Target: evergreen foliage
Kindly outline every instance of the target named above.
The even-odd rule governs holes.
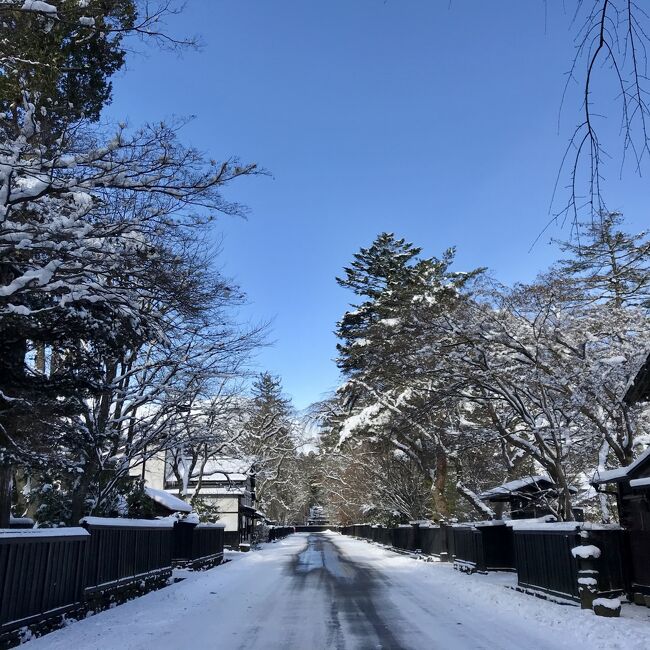
[[[573,486],[586,486],[595,468],[629,464],[648,441],[642,430],[647,416],[647,405],[630,405],[622,398],[650,349],[650,329],[646,305],[649,288],[647,234],[630,235],[621,230],[622,216],[609,214],[593,224],[581,246],[567,242],[562,249],[570,255],[533,283],[504,288],[479,270],[466,274],[452,273],[453,248],[439,260],[421,257],[421,249],[383,232],[369,248],[362,248],[338,282],[364,300],[343,316],[338,328],[340,364],[345,380],[334,399],[323,407],[323,447],[327,455],[329,501],[338,505],[340,518],[348,522],[369,518],[381,522],[424,517],[445,520],[458,516],[491,517],[495,514],[478,496],[481,490],[531,474],[546,473],[558,486],[558,498],[547,506],[560,519],[573,519],[576,504],[600,509],[603,520],[610,518],[606,502],[597,503],[582,489],[575,496]]]

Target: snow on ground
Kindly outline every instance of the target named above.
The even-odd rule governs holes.
[[[131,650],[139,649],[174,650],[185,647],[200,650],[204,648],[246,649],[391,648],[500,649],[585,648],[590,649],[647,648],[650,631],[649,609],[624,604],[622,618],[598,618],[591,612],[546,601],[504,587],[514,581],[513,574],[463,575],[444,563],[419,561],[358,540],[332,533],[319,535],[298,534],[249,554],[228,554],[234,561],[205,572],[189,574],[184,581],[71,625],[28,644],[28,650],[110,649]]]

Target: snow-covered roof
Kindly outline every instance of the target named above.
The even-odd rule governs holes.
[[[145,493],[158,504],[166,508],[172,512],[183,512],[190,513],[192,509],[191,505],[174,495],[166,491],[156,489],[149,487],[145,487]]]
[[[540,491],[555,486],[554,482],[548,477],[540,475],[530,476],[508,482],[499,486],[490,489],[480,494],[478,498],[486,500],[515,494],[528,488],[535,487]],[[530,488],[527,492],[531,492]]]
[[[632,474],[650,459],[650,448],[649,448],[644,452],[633,462],[628,466],[607,470],[596,470],[592,478],[591,483],[594,485],[611,482],[620,482],[627,478]]]
[[[246,480],[250,472],[252,463],[249,460],[243,459],[220,457],[208,461],[203,471],[203,478],[219,474],[225,480],[225,474],[232,480]],[[219,476],[213,477],[218,480]]]
[[[208,486],[201,487],[200,495],[211,496],[240,496],[245,495],[247,491],[245,487],[241,487],[235,486],[231,487],[227,486],[212,487]],[[192,493],[192,488],[190,488],[188,492]]]

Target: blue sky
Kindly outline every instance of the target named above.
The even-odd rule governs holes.
[[[195,115],[181,138],[215,158],[234,156],[263,165],[272,175],[243,180],[229,187],[226,196],[250,206],[249,220],[221,219],[214,236],[224,235],[219,264],[225,274],[234,277],[250,298],[241,316],[252,321],[272,320],[271,346],[258,354],[259,367],[282,376],[284,387],[300,409],[323,397],[338,381],[333,330],[351,297],[334,280],[354,253],[385,229],[407,238],[434,256],[450,245],[458,246],[457,270],[486,265],[501,281],[529,280],[556,257],[549,237],[566,238],[570,230],[555,225],[529,250],[549,219],[549,205],[559,164],[580,108],[577,92],[569,93],[557,130],[561,95],[574,50],[570,3],[545,3],[541,0],[520,1],[446,0],[190,0],[184,13],[168,22],[171,32],[200,36],[203,49],[176,54],[147,48],[129,58],[127,69],[114,80],[114,100],[106,116],[135,124]],[[650,193],[646,183],[628,170],[620,181],[616,164],[608,170],[608,207],[624,210],[632,230],[649,223],[646,210]],[[618,123],[614,117],[603,122],[604,133],[616,136]]]

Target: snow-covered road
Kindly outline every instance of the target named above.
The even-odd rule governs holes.
[[[574,607],[562,606],[506,589],[498,582],[509,579],[505,576],[465,576],[440,563],[427,563],[404,557],[378,547],[332,533],[292,536],[261,551],[238,556],[237,560],[203,573],[195,573],[184,581],[92,617],[29,643],[28,650],[88,650],[95,649],[142,650],[221,649],[228,650],[407,649],[465,649],[488,648],[492,650],[570,648],[647,648],[650,621],[644,609],[636,607],[632,618],[602,619]]]

